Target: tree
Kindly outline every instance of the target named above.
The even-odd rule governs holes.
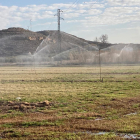
[[[100,39],[99,37],[100,42],[104,44],[108,42],[108,35],[106,34],[102,35],[101,35]]]

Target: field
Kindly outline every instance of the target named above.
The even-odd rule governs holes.
[[[100,82],[99,67],[1,67],[0,70],[0,139],[8,140],[11,139],[15,140],[18,139],[55,140],[105,140],[139,139],[140,137],[140,66],[102,66],[102,75],[103,81]]]

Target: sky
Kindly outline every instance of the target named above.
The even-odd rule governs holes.
[[[61,17],[65,20],[61,20],[61,31],[63,31],[88,40],[94,41],[97,36],[98,39],[101,35],[106,34],[108,35],[108,41],[111,43],[140,43],[140,0],[66,0],[9,0],[0,0],[0,30],[9,28],[10,27],[19,27],[30,30],[34,31],[49,30],[57,30],[57,16],[53,16],[57,14],[57,9],[60,9],[64,12],[61,12]]]

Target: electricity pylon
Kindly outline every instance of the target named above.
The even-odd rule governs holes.
[[[63,11],[59,9],[57,10],[58,24],[58,47],[61,54],[61,39],[60,26],[61,23],[60,22],[61,19],[63,20],[65,19],[61,18],[61,17],[61,12],[63,12]]]

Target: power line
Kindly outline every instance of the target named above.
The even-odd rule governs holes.
[[[69,6],[67,10],[63,10],[63,13],[61,14],[65,13],[71,8],[76,5],[77,5],[80,0],[77,0]],[[65,20],[65,22],[66,22],[66,21]]]
[[[93,7],[95,3],[89,3],[89,9],[87,11],[86,9],[84,13],[81,13],[81,16],[77,18],[81,18],[82,15],[86,15],[86,12]],[[69,10],[69,9],[65,11],[63,12],[65,12]],[[94,1],[97,2],[99,0]],[[76,1],[79,2],[79,0]],[[85,1],[84,3],[86,3]],[[70,7],[72,7],[71,5]]]
[[[53,17],[48,28],[48,30],[49,30],[53,23],[54,17],[53,15]]]
[[[67,12],[68,10],[79,2],[79,0],[76,0],[73,4],[69,6],[69,8],[65,11],[63,12]]]

